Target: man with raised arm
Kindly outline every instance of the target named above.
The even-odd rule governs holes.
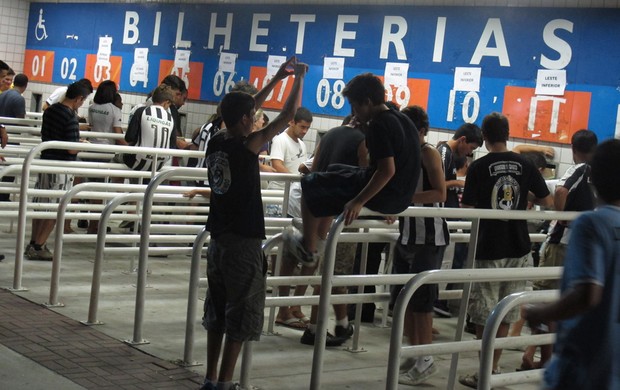
[[[245,92],[231,92],[224,97],[221,103],[221,110],[226,129],[219,132],[212,137],[207,148],[207,162],[209,181],[211,188],[210,211],[206,226],[212,235],[208,251],[207,275],[209,284],[205,305],[203,324],[208,332],[206,378],[201,390],[215,389],[219,390],[240,389],[239,384],[233,384],[232,379],[237,358],[244,342],[258,340],[262,331],[265,291],[266,262],[261,247],[265,234],[258,156],[262,146],[285,128],[294,115],[300,97],[307,66],[292,57],[283,64],[268,85],[255,98]],[[278,82],[294,73],[295,81],[281,113],[263,129],[252,133],[257,102],[261,102]],[[221,350],[223,355],[218,373],[218,364]],[[224,333],[227,339],[223,344]]]

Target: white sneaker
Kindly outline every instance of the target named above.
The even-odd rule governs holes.
[[[399,376],[399,384],[414,386],[425,382],[429,378],[436,373],[436,366],[432,362],[425,370],[421,372],[414,366],[407,372]]]

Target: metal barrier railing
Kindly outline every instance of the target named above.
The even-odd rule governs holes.
[[[541,369],[534,373],[525,371],[517,373],[503,374],[492,375],[492,364],[494,349],[496,342],[496,334],[502,320],[509,311],[518,306],[528,303],[539,303],[555,301],[559,298],[559,290],[547,290],[545,291],[530,291],[512,294],[506,297],[499,302],[488,318],[485,327],[482,337],[480,355],[480,365],[478,378],[478,389],[486,390],[490,390],[492,386],[522,383],[528,379],[535,380],[541,376],[543,370]],[[544,334],[548,338],[553,338],[555,334]],[[541,345],[546,343],[537,342],[536,345]]]
[[[23,262],[25,245],[27,202],[32,162],[43,150],[50,149],[94,151],[124,153],[150,153],[156,156],[201,157],[201,152],[167,149],[124,146],[117,146],[55,141],[48,141],[35,146],[24,159],[21,179],[16,246],[13,284],[12,291],[23,290],[22,281]],[[82,171],[72,172],[82,174]]]

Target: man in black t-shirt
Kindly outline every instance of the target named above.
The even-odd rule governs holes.
[[[370,73],[355,76],[343,90],[343,95],[349,100],[353,113],[361,123],[367,123],[366,145],[369,151],[370,161],[368,168],[354,169],[341,169],[334,171],[312,173],[302,178],[302,203],[303,237],[290,235],[284,238],[296,248],[294,252],[298,259],[308,265],[314,264],[318,261],[319,255],[317,246],[319,239],[326,239],[333,217],[343,212],[346,226],[358,217],[360,210],[364,207],[386,214],[397,214],[403,211],[409,206],[420,171],[420,146],[416,128],[409,118],[397,111],[389,109],[385,104],[385,89],[380,80]]]
[[[308,65],[297,63],[294,57],[284,63],[269,83],[255,98],[245,92],[231,92],[224,97],[221,103],[222,117],[228,128],[213,135],[207,147],[207,162],[209,181],[211,187],[210,210],[206,226],[212,236],[207,255],[207,274],[209,287],[207,293],[203,323],[208,332],[206,378],[201,390],[217,389],[227,390],[233,387],[232,378],[238,355],[244,342],[259,339],[262,329],[265,298],[265,284],[266,264],[261,246],[265,233],[258,160],[258,155],[262,146],[282,130],[293,117],[301,95],[301,89]],[[295,81],[281,113],[263,129],[253,132],[256,107],[260,105],[276,84],[294,71]],[[222,351],[221,365],[218,373],[219,352]],[[222,349],[223,335],[227,335]]]
[[[489,153],[471,164],[468,171],[461,207],[501,210],[526,210],[529,192],[534,193],[534,202],[544,206],[551,206],[553,202],[543,178],[534,165],[525,158],[508,150],[509,125],[507,117],[494,111],[483,119],[482,130],[485,145]],[[494,220],[480,220],[476,257],[476,268],[516,268],[525,266],[531,246],[526,220]],[[487,318],[497,303],[507,295],[525,290],[525,281],[512,282],[493,282],[475,283],[472,287],[468,310],[471,320],[475,325],[477,338],[481,339]],[[518,312],[514,310],[504,318],[497,332],[497,337],[507,337],[510,323],[518,320]],[[476,388],[478,380],[477,374],[461,376],[458,380],[464,385]],[[497,349],[493,355],[493,372],[499,372],[498,364],[502,349]]]

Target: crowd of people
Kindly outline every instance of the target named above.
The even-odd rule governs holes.
[[[335,215],[344,214],[345,226],[357,219],[363,207],[386,215],[385,223],[393,223],[397,214],[412,206],[490,209],[495,210],[526,210],[534,204],[562,211],[587,211],[576,222],[553,221],[542,249],[539,266],[565,266],[562,282],[535,281],[534,289],[561,289],[561,300],[548,305],[527,306],[506,315],[497,332],[497,337],[507,337],[511,324],[522,318],[534,333],[558,331],[556,347],[541,346],[541,361],[534,362],[535,345],[524,351],[522,371],[548,365],[543,384],[548,389],[618,388],[620,384],[618,338],[620,334],[620,285],[618,281],[620,189],[614,177],[619,174],[620,141],[612,140],[600,144],[591,130],[576,131],[571,140],[574,164],[550,190],[541,173],[547,157],[553,156],[553,148],[524,145],[509,151],[510,124],[507,117],[497,111],[486,115],[479,126],[467,123],[457,129],[451,139],[436,146],[427,142],[431,122],[425,108],[416,105],[397,109],[385,103],[385,89],[379,78],[367,72],[352,78],[342,92],[353,110],[341,125],[326,132],[314,151],[310,154],[303,140],[314,120],[311,111],[299,105],[308,66],[291,56],[261,91],[246,83],[240,83],[219,102],[216,113],[186,141],[182,131],[179,110],[187,100],[187,86],[177,75],[166,76],[144,103],[132,108],[126,133],[122,122],[122,100],[115,82],[107,80],[98,85],[84,126],[76,113],[94,91],[87,78],[57,89],[45,102],[41,128],[41,141],[81,142],[80,130],[124,134],[124,138],[93,138],[90,142],[169,149],[173,148],[205,151],[205,157],[190,162],[193,166],[208,169],[208,177],[196,182],[188,197],[200,194],[209,198],[210,210],[205,224],[212,237],[207,252],[207,276],[209,284],[205,302],[203,324],[208,333],[206,377],[201,390],[225,390],[241,388],[233,380],[235,365],[244,342],[258,340],[262,331],[268,263],[261,249],[265,226],[260,172],[302,173],[300,182],[290,186],[287,215],[276,205],[266,207],[268,216],[293,218],[294,225],[284,231],[284,252],[280,275],[319,273],[328,233]],[[400,217],[393,264],[393,273],[417,273],[440,268],[450,236],[445,218]],[[528,267],[532,249],[526,220],[481,220],[474,265],[478,269]],[[433,314],[438,304],[438,285],[426,285],[416,291],[406,309],[404,336],[410,345],[431,344],[433,337]],[[477,338],[481,338],[487,318],[497,303],[507,295],[527,289],[524,281],[474,283],[467,312]],[[14,72],[0,60],[0,117],[25,118],[24,92],[29,78]],[[314,306],[309,317],[297,306],[280,307],[275,323],[302,331],[301,343],[315,345],[318,313]],[[424,383],[439,370],[431,354],[401,361],[399,383],[412,386]],[[45,244],[55,226],[55,220],[34,219],[25,255],[29,260],[52,260],[52,253]],[[104,161],[124,162],[130,170],[157,171],[166,164],[179,165],[177,160],[140,152],[111,156]],[[294,83],[281,111],[271,121],[260,108],[277,83],[293,75]],[[326,346],[340,346],[355,333],[345,305],[334,305],[336,327],[326,335]],[[335,274],[352,274],[356,258],[356,244],[338,244]],[[36,188],[68,190],[76,179],[72,175],[42,173],[37,176]],[[40,157],[46,160],[76,161],[77,150],[46,149]],[[467,246],[457,245],[452,262],[453,268],[463,268]],[[459,377],[461,384],[477,389],[477,372]],[[493,355],[493,373],[500,373],[500,349]],[[483,145],[489,153],[472,161],[472,153]],[[270,181],[267,189],[285,189],[283,182]],[[0,126],[3,149],[9,140],[4,126]],[[307,285],[296,286],[294,295],[306,295]],[[392,286],[392,304],[403,286]],[[97,233],[97,223],[92,221],[86,232]],[[280,295],[290,295],[290,285],[279,290]],[[34,201],[49,203],[56,200],[39,198]],[[269,161],[258,158],[268,153]]]

